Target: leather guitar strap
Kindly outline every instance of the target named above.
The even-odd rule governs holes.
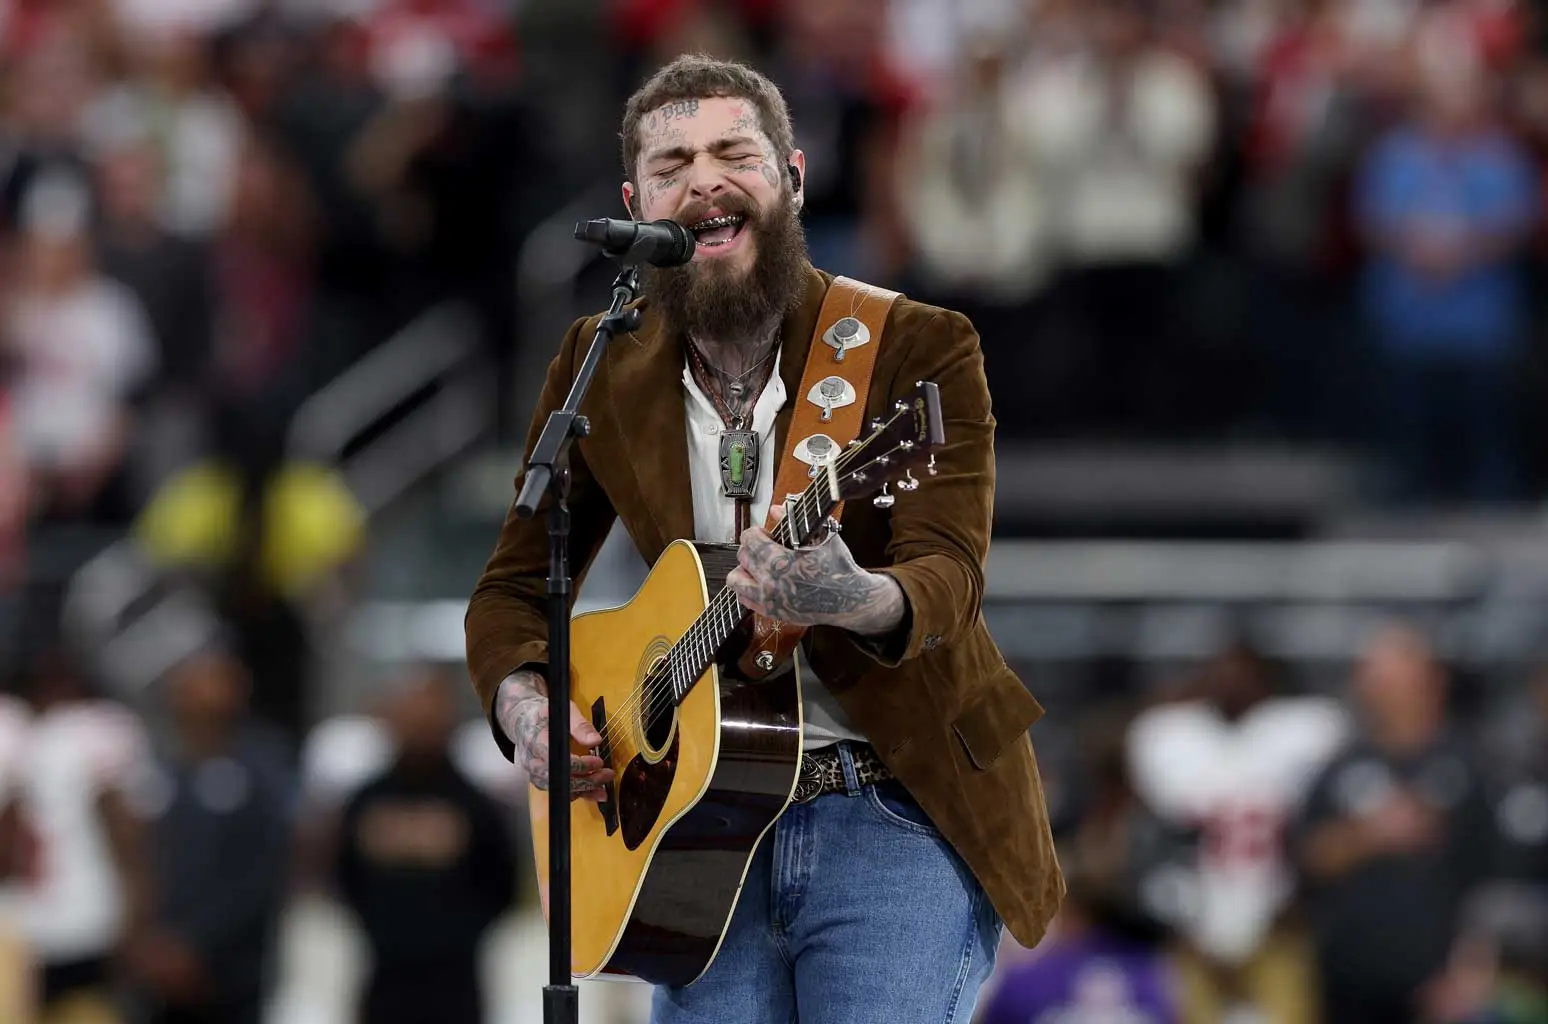
[[[844,277],[835,277],[826,293],[798,391],[791,397],[796,403],[775,479],[766,529],[772,530],[776,522],[772,512],[789,497],[803,493],[812,480],[812,456],[833,456],[861,435],[872,378],[889,312],[900,294]],[[806,629],[754,616],[751,644],[739,667],[751,679],[763,678],[789,660]],[[831,514],[838,521],[844,509],[841,503]]]

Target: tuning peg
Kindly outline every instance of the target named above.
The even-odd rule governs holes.
[[[938,475],[938,470],[936,466],[936,461],[935,456],[932,452],[927,465],[927,468],[929,475],[934,476]]]
[[[908,470],[904,480],[898,481],[897,485],[900,491],[907,492],[912,492],[918,489],[920,482],[916,479],[912,477],[911,470]]]
[[[882,509],[887,509],[892,507],[895,502],[895,496],[887,492],[887,483],[883,484],[882,492],[872,499],[873,506]]]

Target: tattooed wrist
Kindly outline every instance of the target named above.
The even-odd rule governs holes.
[[[892,576],[882,573],[868,573],[864,578],[866,595],[846,621],[834,623],[851,632],[868,637],[882,636],[894,630],[903,620],[907,607],[907,602],[900,585]]]
[[[509,740],[521,748],[525,723],[521,714],[536,697],[538,704],[547,700],[546,680],[539,673],[529,670],[518,670],[505,677],[497,689],[493,703],[494,717]]]

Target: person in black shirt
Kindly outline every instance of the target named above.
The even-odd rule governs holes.
[[[434,670],[419,670],[389,704],[386,717],[398,744],[398,758],[381,776],[366,784],[347,804],[342,817],[337,873],[340,896],[357,915],[375,959],[359,1015],[360,1024],[475,1024],[484,1019],[478,971],[478,949],[485,933],[514,901],[516,864],[510,833],[499,806],[461,773],[449,757],[448,740],[455,717],[449,679]]]
[[[1301,868],[1322,978],[1325,1024],[1403,1024],[1421,1018],[1428,991],[1444,969],[1455,940],[1464,900],[1487,873],[1494,846],[1492,821],[1475,758],[1468,745],[1447,726],[1445,675],[1422,636],[1407,628],[1391,628],[1375,636],[1366,651],[1353,689],[1362,718],[1361,734],[1325,768],[1314,785],[1290,841]]]
[[[154,905],[152,925],[136,937],[129,950],[129,962],[148,1000],[149,1018],[155,1024],[258,1024],[273,980],[269,972],[289,877],[294,791],[291,750],[280,734],[247,711],[251,680],[246,667],[222,645],[192,654],[170,672],[164,692],[173,730],[151,770],[137,786],[136,806],[150,821]]]

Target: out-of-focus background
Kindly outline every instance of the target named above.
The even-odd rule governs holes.
[[[410,1021],[536,1021],[547,951],[535,906],[520,773],[497,754],[465,683],[461,613],[507,507],[541,373],[572,317],[604,306],[611,270],[569,237],[576,219],[621,214],[616,137],[622,99],[655,65],[689,49],[752,59],[785,89],[808,161],[806,221],[816,263],[968,312],[980,329],[999,421],[997,523],[984,614],[1007,656],[1050,713],[1033,731],[1073,897],[1037,953],[1007,943],[980,1010],[984,1021],[1535,1022],[1548,1020],[1548,248],[1542,202],[1548,153],[1548,20],[1524,0],[6,0],[0,3],[0,720],[0,1020],[27,1021],[42,1002],[57,1021]],[[616,537],[582,591],[589,606],[625,600],[645,569]],[[585,986],[585,1021],[643,1021],[642,987]]]

